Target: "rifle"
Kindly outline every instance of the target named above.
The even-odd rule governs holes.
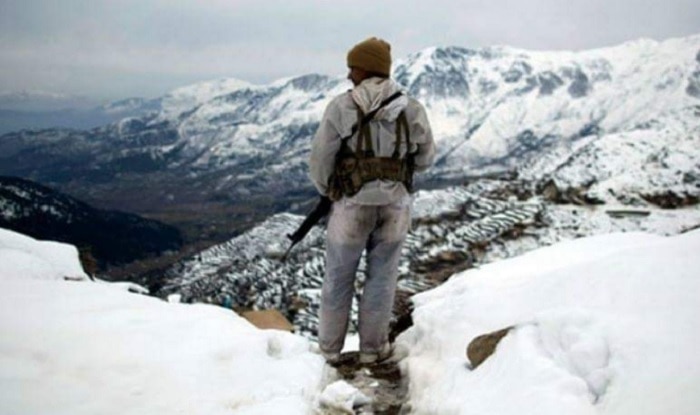
[[[329,213],[332,205],[331,199],[327,196],[321,195],[319,201],[313,210],[308,215],[296,231],[292,234],[288,234],[287,237],[292,243],[281,258],[281,262],[285,262],[293,247],[305,237],[313,226]],[[379,106],[362,117],[361,124],[369,122],[379,110],[403,94],[400,90],[393,94],[381,102]],[[341,138],[342,142],[352,137],[356,133],[360,123],[357,123],[352,126],[350,135],[346,137]]]
[[[329,213],[332,205],[331,199],[327,196],[320,196],[320,200],[312,211],[308,215],[296,231],[291,234],[287,234],[287,238],[291,240],[292,243],[282,257],[280,262],[285,262],[288,255],[291,251],[293,247],[305,237],[313,226]]]

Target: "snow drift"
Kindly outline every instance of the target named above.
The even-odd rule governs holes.
[[[122,414],[126,413],[157,414],[185,413],[190,414],[304,414],[309,412],[322,376],[323,359],[311,351],[311,344],[303,338],[279,331],[260,331],[233,312],[214,306],[174,304],[125,291],[121,284],[62,281],[64,275],[82,274],[75,249],[64,244],[37,241],[9,231],[0,230],[0,290],[3,294],[0,313],[0,414]]]
[[[411,404],[416,413],[564,414],[694,414],[700,412],[700,360],[696,351],[700,336],[700,309],[698,305],[700,257],[700,229],[679,236],[663,237],[641,233],[611,234],[569,241],[462,273],[438,288],[415,297],[414,326],[398,339],[411,353],[402,364],[410,377]],[[503,339],[493,355],[475,370],[470,370],[464,351],[472,338],[513,325],[515,329]]]

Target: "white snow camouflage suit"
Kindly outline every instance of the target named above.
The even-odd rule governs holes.
[[[360,348],[363,353],[377,353],[388,340],[388,327],[394,300],[401,249],[411,223],[410,208],[411,198],[403,183],[390,181],[376,180],[365,184],[357,194],[333,203],[327,228],[326,273],[323,285],[320,316],[319,345],[325,353],[340,353],[344,344],[354,292],[355,275],[362,254],[366,249],[367,273],[363,293],[359,308],[359,324]],[[334,169],[335,157],[341,145],[341,138],[350,135],[353,124],[357,123],[357,104],[365,114],[378,107],[380,102],[400,89],[392,79],[368,78],[352,90],[333,99],[327,108],[313,141],[310,159],[310,177],[320,194],[327,195],[328,181]],[[410,131],[410,153],[414,155],[415,172],[425,171],[434,161],[435,145],[425,110],[419,102],[408,96],[402,95],[377,112],[370,124],[372,146],[377,157],[391,157],[396,144],[396,120],[401,111],[405,111]],[[405,140],[400,141],[400,158],[406,155]],[[357,133],[348,142],[350,148],[355,148],[357,137]]]

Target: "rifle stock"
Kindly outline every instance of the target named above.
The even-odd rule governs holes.
[[[320,196],[319,201],[313,210],[309,213],[305,219],[295,232],[291,234],[287,234],[287,238],[291,240],[292,242],[280,261],[284,262],[285,261],[292,248],[305,237],[314,225],[315,225],[324,217],[329,214],[332,204],[332,202],[328,196]]]

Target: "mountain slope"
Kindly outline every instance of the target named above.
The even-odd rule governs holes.
[[[88,249],[97,261],[97,265],[101,268],[127,263],[138,259],[159,255],[168,250],[176,250],[182,245],[182,239],[178,230],[158,222],[122,212],[98,210],[82,202],[32,182],[17,178],[0,176],[0,228],[10,229],[37,238],[65,242]]]
[[[276,308],[285,313],[299,332],[312,337],[316,334],[321,285],[324,273],[325,237],[320,227],[314,228],[303,242],[294,248],[286,262],[279,261],[289,242],[286,237],[301,223],[302,217],[285,213],[272,217],[249,231],[222,244],[214,246],[176,264],[160,275],[160,280],[146,280],[141,283],[150,286],[152,292],[164,298],[176,293],[184,302],[208,302],[240,310]],[[533,225],[543,206],[536,202],[509,202],[479,197],[460,187],[443,191],[421,192],[417,195],[414,210],[414,224],[407,239],[399,269],[399,289],[395,312],[397,319],[409,310],[408,296],[438,285],[453,272],[467,268],[479,260],[478,248],[471,251],[467,248],[487,244],[494,239]],[[364,282],[361,276],[357,284],[358,291]],[[357,322],[353,316],[353,331]],[[359,269],[364,270],[364,260]]]
[[[615,232],[643,231],[670,236],[700,226],[700,209],[696,207],[672,210],[653,208],[633,210],[619,206],[587,207],[549,204],[538,198],[521,201],[509,194],[510,181],[496,180],[491,181],[481,180],[466,186],[456,186],[440,190],[420,191],[415,196],[413,206],[413,223],[403,249],[399,270],[397,296],[392,324],[394,335],[404,329],[410,314],[410,296],[437,286],[457,272],[521,254],[540,247],[586,236]],[[279,261],[289,244],[285,235],[291,234],[304,218],[286,212],[271,217],[243,234],[184,259],[165,271],[139,281],[142,285],[149,286],[154,294],[164,298],[176,294],[181,301],[211,303],[238,310],[275,308],[286,314],[298,332],[313,338],[317,329],[321,287],[325,272],[325,235],[322,226],[315,227],[301,243],[293,249],[286,262]],[[360,264],[355,293],[359,296],[364,280],[364,259]],[[356,331],[356,304],[354,304],[350,331]]]

